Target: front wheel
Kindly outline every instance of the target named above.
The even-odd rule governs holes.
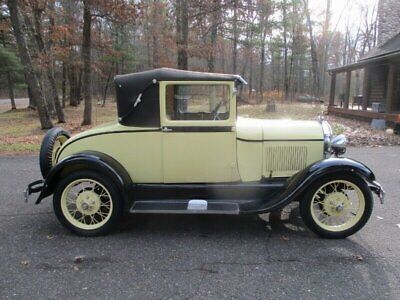
[[[53,205],[56,216],[61,223],[63,225],[74,233],[83,236],[92,236],[103,235],[109,232],[118,222],[122,216],[122,201],[120,193],[113,182],[108,178],[100,174],[88,171],[78,171],[63,179],[58,185],[54,194],[53,201]]]
[[[362,228],[370,218],[373,206],[373,196],[366,182],[361,178],[351,175],[340,175],[328,176],[316,182],[307,192],[304,197],[300,202],[300,211],[303,221],[310,229],[321,237],[335,239],[344,238],[353,234]]]

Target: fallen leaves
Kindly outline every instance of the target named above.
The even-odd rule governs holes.
[[[359,261],[363,261],[365,259],[360,255],[355,255],[354,258]]]
[[[283,241],[289,241],[289,237],[282,235],[281,238]]]
[[[73,260],[75,264],[79,264],[83,262],[83,258],[85,257],[82,256],[78,256],[74,257],[74,260]]]
[[[336,127],[341,127],[342,132],[346,137],[348,141],[348,146],[373,146],[371,147],[390,145],[400,145],[400,135],[394,135],[391,131],[379,130],[373,130],[368,122],[363,122],[339,117],[330,115],[329,114],[328,119],[334,129]]]
[[[21,265],[25,266],[29,265],[29,261],[27,260],[23,260],[22,262],[21,260]]]

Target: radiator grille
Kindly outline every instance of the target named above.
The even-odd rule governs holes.
[[[268,173],[272,172],[297,171],[302,169],[307,166],[307,146],[271,146],[265,145],[265,153],[266,167],[265,171]]]

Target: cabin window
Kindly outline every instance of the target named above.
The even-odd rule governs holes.
[[[190,85],[184,85],[174,84],[166,86],[166,108],[167,118],[170,120],[225,120],[229,119],[229,110],[230,90],[228,85],[202,85],[198,84]]]

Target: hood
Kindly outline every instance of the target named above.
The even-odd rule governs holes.
[[[323,130],[320,122],[316,121],[281,120],[267,120],[243,118],[239,117],[237,121],[237,135],[238,139],[254,141],[267,141],[269,140],[274,141],[297,140],[319,140],[323,141],[324,137]]]

